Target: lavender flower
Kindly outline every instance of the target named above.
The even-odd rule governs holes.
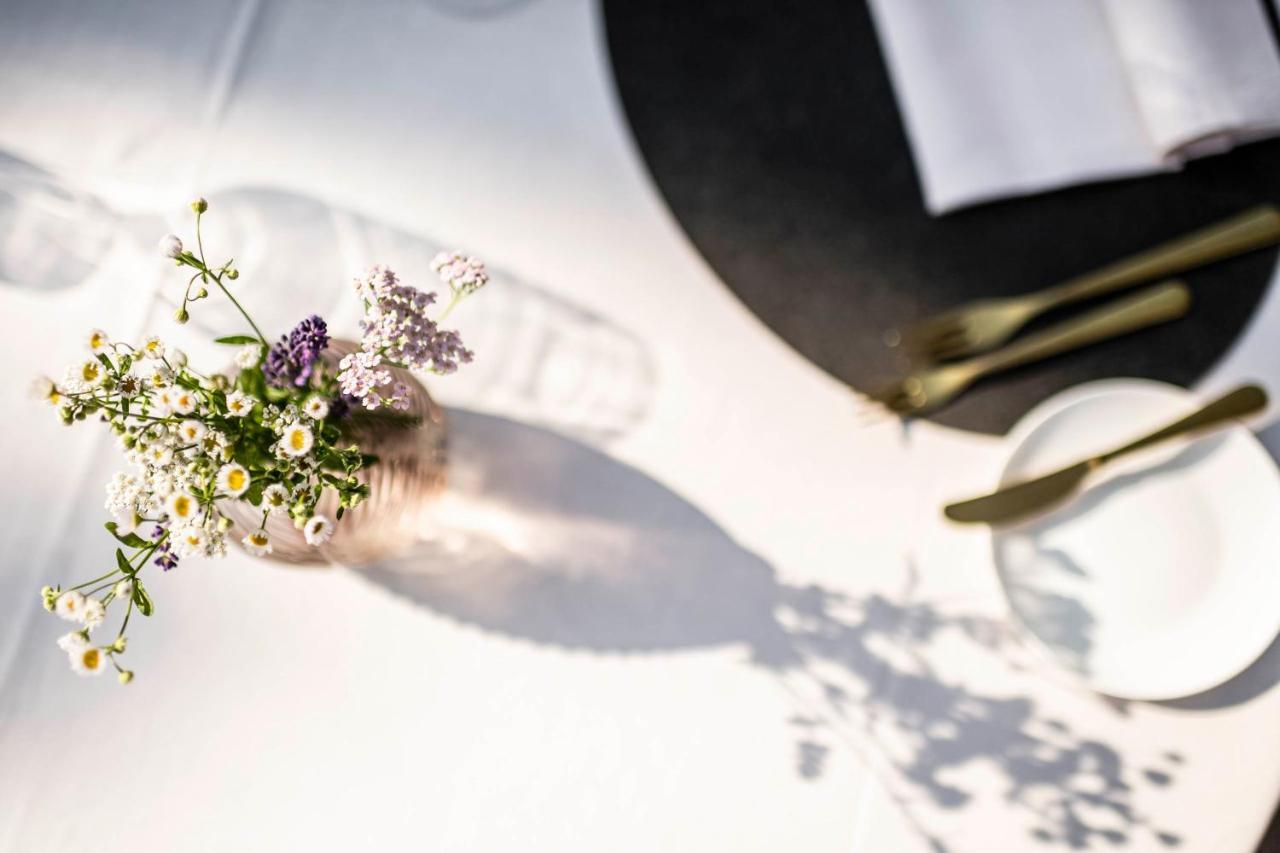
[[[371,409],[387,406],[403,410],[408,408],[408,386],[394,382],[386,364],[410,369],[445,374],[455,372],[459,363],[469,363],[473,357],[456,332],[440,329],[425,313],[436,300],[436,294],[400,284],[394,272],[384,266],[374,266],[354,285],[365,304],[365,316],[361,323],[363,334],[360,351],[345,356],[339,364],[338,380],[343,394]],[[467,266],[468,286],[480,287],[485,283],[474,275],[476,270],[483,275],[483,266],[471,258],[458,261]],[[455,288],[455,299],[467,292]]]
[[[316,361],[329,342],[326,323],[319,316],[313,315],[302,321],[286,336],[270,348],[263,365],[264,376],[269,384],[278,387],[306,387],[310,380]]]

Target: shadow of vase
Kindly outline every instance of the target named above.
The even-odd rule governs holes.
[[[746,664],[774,680],[793,697],[795,711],[787,721],[794,736],[797,775],[815,780],[847,746],[873,772],[913,826],[937,849],[946,849],[924,808],[963,809],[979,794],[956,780],[956,771],[971,764],[995,767],[1003,779],[1002,797],[1023,812],[1029,840],[1080,848],[1097,840],[1121,843],[1140,831],[1164,846],[1179,844],[1178,835],[1151,826],[1129,801],[1136,785],[1172,785],[1176,766],[1132,767],[1119,749],[1051,717],[1030,696],[986,694],[942,675],[929,660],[935,643],[961,641],[1001,655],[1014,640],[1006,624],[988,618],[943,612],[927,602],[849,595],[820,585],[787,583],[769,563],[742,547],[695,507],[643,473],[564,436],[498,417],[451,409],[450,486],[421,542],[404,556],[358,570],[360,577],[434,613],[511,639],[608,655],[645,655],[723,646],[744,648]],[[879,742],[886,728],[896,733],[892,756],[883,751]]]

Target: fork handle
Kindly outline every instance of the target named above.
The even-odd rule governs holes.
[[[1040,292],[1040,311],[1100,295],[1144,281],[1169,276],[1280,242],[1280,212],[1272,205],[1261,205],[1218,223],[1069,280]]]
[[[974,372],[975,377],[1007,369],[1179,318],[1186,313],[1190,303],[1190,291],[1181,281],[1168,281],[1046,329],[1028,335],[1001,349],[966,362]]]

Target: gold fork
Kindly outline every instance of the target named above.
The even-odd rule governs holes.
[[[917,415],[941,407],[982,377],[1178,318],[1185,314],[1190,303],[1190,291],[1181,281],[1168,281],[1046,329],[1028,335],[997,351],[958,362],[926,368],[880,389],[871,398],[899,415]]]
[[[891,332],[887,339],[900,344],[912,356],[930,363],[983,353],[1003,344],[1031,319],[1066,304],[1091,298],[1149,280],[1168,276],[1280,242],[1280,210],[1265,204],[1221,222],[1050,288],[1010,298],[979,300],[928,319],[898,332]]]

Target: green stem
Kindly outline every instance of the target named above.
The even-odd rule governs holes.
[[[444,310],[435,321],[438,324],[443,322],[451,312],[456,305],[460,302],[464,295],[461,291],[453,291],[451,300]]]
[[[270,347],[262,332],[246,311],[226,287],[222,284],[220,275],[213,275],[214,282],[238,310],[254,331],[264,347]]]

